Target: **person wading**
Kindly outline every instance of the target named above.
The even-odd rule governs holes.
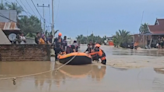
[[[97,61],[98,63],[99,59],[99,58],[98,54],[94,54],[96,55],[92,55],[92,59],[93,61]],[[98,51],[97,50],[95,47],[95,44],[93,43],[92,42],[91,53],[94,52]]]
[[[76,52],[78,52],[78,44],[76,40],[75,39],[72,45],[74,45]]]
[[[62,42],[62,48],[65,52],[66,51],[67,45],[67,40],[66,42],[67,38],[65,35],[64,38]]]
[[[91,53],[92,48],[90,44],[88,44],[88,46],[85,52],[84,53],[85,53],[88,52],[86,53]]]
[[[105,65],[106,65],[106,56],[105,52],[101,49],[100,48],[101,45],[100,44],[96,44],[95,47],[96,51],[89,54],[92,55],[98,54],[99,58],[101,59],[101,63]]]
[[[62,37],[61,39],[62,33],[59,33],[57,39],[56,37],[54,41],[55,49],[54,47],[55,53],[55,60],[57,60],[57,55],[58,57],[59,51],[58,50],[62,49]]]

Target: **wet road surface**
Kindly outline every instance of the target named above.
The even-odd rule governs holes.
[[[164,68],[155,68],[151,67],[147,68],[127,69],[123,68],[115,68],[111,66],[106,66],[99,64],[93,63],[95,64],[80,66],[70,66],[68,65],[63,67],[57,71],[52,71],[42,74],[34,76],[24,77],[20,78],[16,78],[16,83],[14,86],[12,79],[1,80],[3,78],[13,77],[32,74],[43,72],[55,69],[61,65],[62,64],[55,63],[54,61],[48,62],[34,62],[30,61],[32,62],[0,62],[0,88],[0,92],[164,92]],[[106,47],[103,48],[106,49],[107,54],[114,53],[114,49],[113,52],[112,52],[110,48]]]

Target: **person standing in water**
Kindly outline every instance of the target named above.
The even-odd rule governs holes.
[[[99,57],[98,54],[94,54],[96,55],[92,55],[92,57],[93,61],[97,61],[98,62],[99,61]],[[93,43],[92,42],[91,53],[94,52],[98,51],[97,50],[95,47],[95,44]]]
[[[76,40],[75,39],[72,45],[74,45],[76,53],[77,51],[78,53],[78,44]]]
[[[57,57],[59,53],[59,51],[57,51],[62,49],[62,37],[61,39],[62,33],[59,33],[57,38],[55,38],[54,43],[55,56],[55,60],[57,60]]]
[[[101,59],[101,63],[105,65],[106,65],[106,56],[105,52],[101,49],[100,48],[101,45],[100,44],[96,44],[95,46],[95,50],[97,51],[90,53],[90,55],[94,55],[98,54],[99,58]]]
[[[91,44],[86,45],[88,46],[84,53],[87,53],[85,52],[90,53],[91,53],[92,47],[91,49]]]
[[[62,48],[65,52],[67,48],[67,37],[65,35],[64,38],[62,42]]]

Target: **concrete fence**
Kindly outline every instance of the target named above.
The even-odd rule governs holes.
[[[50,47],[47,45],[34,45],[26,44],[24,45],[0,45],[0,61],[50,61]]]
[[[26,44],[36,44],[35,41],[35,39],[33,38],[26,38]]]

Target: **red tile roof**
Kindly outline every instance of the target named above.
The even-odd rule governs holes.
[[[164,34],[164,19],[157,19],[155,24],[158,23],[157,25],[148,25],[148,28],[150,33],[155,35],[156,34]]]

